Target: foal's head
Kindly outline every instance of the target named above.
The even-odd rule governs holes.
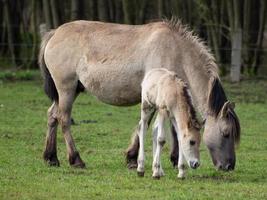
[[[191,168],[195,169],[200,165],[199,156],[199,150],[201,137],[200,136],[200,132],[201,126],[196,117],[196,114],[192,104],[191,98],[188,92],[188,91],[187,87],[184,87],[183,92],[183,94],[185,98],[186,104],[185,103],[187,112],[185,113],[184,114],[184,119],[181,120],[186,120],[185,126],[183,128],[183,132],[182,130],[179,136],[179,138],[181,147],[181,151],[183,152],[184,157]]]

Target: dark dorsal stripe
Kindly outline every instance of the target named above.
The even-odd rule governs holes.
[[[222,108],[224,104],[227,100],[227,98],[220,81],[218,78],[215,78],[212,83],[212,86],[209,94],[208,101],[209,111],[211,114],[215,114],[216,118],[217,117]]]

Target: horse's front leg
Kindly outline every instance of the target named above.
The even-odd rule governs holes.
[[[138,134],[139,138],[139,144],[140,144],[138,156],[137,163],[138,164],[137,169],[137,174],[140,176],[144,176],[145,168],[145,154],[144,145],[145,135],[148,128],[148,120],[153,112],[153,108],[148,104],[146,102],[142,102],[141,109],[141,119],[139,123],[139,130]]]
[[[79,153],[76,148],[75,145],[74,141],[72,137],[70,128],[71,126],[71,115],[72,105],[74,101],[76,93],[73,93],[72,95],[72,91],[67,91],[63,92],[59,91],[59,114],[58,118],[62,128],[62,133],[63,133],[67,149],[69,162],[71,166],[75,167],[84,168],[85,164],[80,157]]]
[[[56,102],[54,102],[50,108],[49,108],[47,113],[48,117],[47,128],[46,142],[45,149],[43,155],[44,160],[51,166],[59,166],[60,164],[57,155],[57,137],[56,139],[58,122],[57,118],[58,106]]]

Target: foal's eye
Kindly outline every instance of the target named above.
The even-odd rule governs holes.
[[[227,133],[223,134],[223,137],[227,139],[228,137],[229,139],[230,134],[225,134]]]
[[[190,144],[191,146],[195,145],[196,142],[194,140],[190,140]]]

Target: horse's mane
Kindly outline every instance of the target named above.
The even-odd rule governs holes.
[[[172,16],[171,20],[164,19],[163,22],[172,30],[180,36],[185,40],[191,42],[196,49],[200,52],[200,55],[203,59],[203,67],[206,71],[209,74],[215,77],[218,77],[218,68],[216,62],[215,64],[215,59],[210,49],[201,38],[198,37],[193,31],[189,29],[189,27],[183,24],[178,18]]]
[[[203,59],[203,63],[202,67],[206,70],[206,72],[210,78],[209,80],[208,103],[208,109],[210,114],[214,114],[216,118],[221,110],[224,104],[227,100],[227,98],[221,83],[218,73],[218,68],[213,55],[208,47],[202,39],[195,35],[193,31],[192,31],[178,19],[174,17],[170,20],[163,20],[164,23],[168,25],[168,27],[180,36],[185,40],[191,42],[196,49],[200,52],[200,55]],[[237,116],[233,110],[230,110],[227,117],[231,125],[232,129],[231,133],[233,134],[236,143],[238,143],[240,139],[240,124]],[[191,114],[192,112],[192,117],[196,119],[196,115],[194,110],[192,106],[192,101],[189,96],[190,101],[187,101],[190,103],[190,107],[192,107]],[[184,92],[187,93],[189,92]]]

